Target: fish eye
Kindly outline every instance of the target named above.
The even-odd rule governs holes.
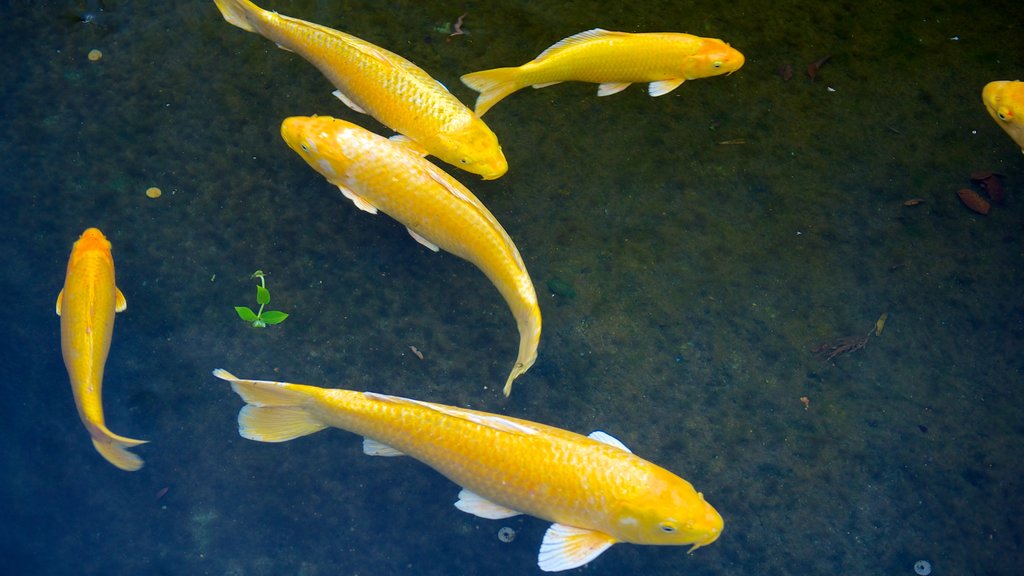
[[[469,164],[468,159],[464,158],[460,158],[459,160],[461,164]]]
[[[720,61],[716,61],[712,63],[712,67],[716,69],[721,67],[723,63]]]
[[[304,142],[300,144],[300,146],[303,151],[308,152],[309,150],[309,146]]]
[[[664,523],[660,525],[661,532],[669,534],[676,532],[676,528],[672,525],[665,523]]]

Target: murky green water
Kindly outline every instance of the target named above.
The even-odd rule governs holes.
[[[13,574],[537,574],[536,555],[546,524],[531,518],[485,521],[454,509],[457,487],[413,460],[363,457],[356,437],[334,430],[276,446],[237,437],[238,398],[209,372],[219,366],[244,376],[377,391],[503,413],[579,431],[607,430],[639,454],[690,479],[724,516],[727,529],[719,541],[688,556],[684,550],[617,545],[586,568],[587,574],[912,574],[915,560],[928,559],[939,574],[1015,574],[1022,562],[1022,275],[1024,155],[987,116],[979,97],[989,80],[1024,78],[1024,42],[1013,2],[823,4],[793,1],[780,3],[424,2],[264,2],[266,7],[353,33],[411,59],[469,103],[476,96],[457,81],[468,71],[525,62],[562,37],[593,27],[630,31],[681,31],[726,39],[746,55],[746,67],[730,77],[693,81],[656,100],[639,87],[599,100],[593,85],[567,84],[515,93],[486,115],[512,166],[506,177],[490,182],[452,171],[489,207],[517,243],[537,287],[545,324],[538,361],[506,401],[499,392],[519,344],[513,321],[497,290],[469,263],[421,248],[394,220],[359,212],[282,143],[278,124],[287,115],[329,113],[386,134],[380,125],[343,107],[319,72],[298,57],[225,23],[211,2],[106,2],[94,23],[78,21],[87,2],[4,2],[0,10],[5,68],[0,86],[0,252],[8,315],[4,339],[1,552]],[[115,470],[94,452],[76,415],[61,357],[55,303],[72,241],[88,226],[99,226],[113,242],[119,283],[130,305],[118,318],[103,397],[111,430],[153,442],[138,449],[147,466],[133,475]],[[1003,173],[1010,199],[983,218],[966,210],[954,195],[980,169]],[[282,325],[255,331],[236,318],[233,306],[254,304],[251,271],[266,270],[274,306],[292,314]],[[889,312],[883,334],[829,363],[809,351],[820,342],[867,335],[882,312]],[[464,12],[467,35],[450,38],[440,31]],[[803,73],[808,63],[831,54],[813,83]],[[503,524],[519,531],[509,545],[496,538]],[[776,72],[788,63],[795,71],[787,82]]]

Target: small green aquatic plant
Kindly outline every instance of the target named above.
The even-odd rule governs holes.
[[[265,311],[264,308],[270,301],[270,294],[265,284],[265,272],[258,270],[249,277],[252,279],[258,279],[257,292],[256,300],[259,305],[259,311],[255,312],[247,306],[236,306],[235,310],[240,318],[245,321],[250,323],[254,328],[262,328],[270,325],[279,324],[287,318],[288,314],[280,311],[270,310]]]

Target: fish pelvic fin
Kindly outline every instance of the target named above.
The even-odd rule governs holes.
[[[215,0],[216,5],[227,22],[249,32],[259,32],[251,23],[249,19],[264,11],[248,0]]]
[[[121,470],[130,471],[136,471],[142,468],[144,464],[142,458],[127,449],[146,443],[147,441],[128,438],[113,433],[103,425],[99,424],[88,427],[95,449],[109,462]]]
[[[222,369],[218,369],[213,372],[215,376],[231,383],[233,389],[247,404],[240,411],[238,417],[239,434],[246,439],[264,442],[282,442],[317,432],[328,427],[312,410],[315,405],[315,397],[305,391],[303,386],[279,382],[240,379]]]
[[[506,67],[481,71],[463,75],[460,80],[470,88],[480,93],[475,104],[475,112],[480,118],[492,107],[507,96],[523,87],[518,83],[518,67]]]

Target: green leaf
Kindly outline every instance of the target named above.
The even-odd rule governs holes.
[[[283,321],[288,317],[288,314],[280,311],[265,311],[261,317],[264,322],[269,325],[278,324]]]
[[[250,308],[243,306],[236,306],[235,309],[237,313],[241,319],[248,322],[252,322],[256,320],[257,316]]]
[[[268,290],[262,286],[257,286],[257,302],[261,305],[267,305],[270,301],[270,294]]]

